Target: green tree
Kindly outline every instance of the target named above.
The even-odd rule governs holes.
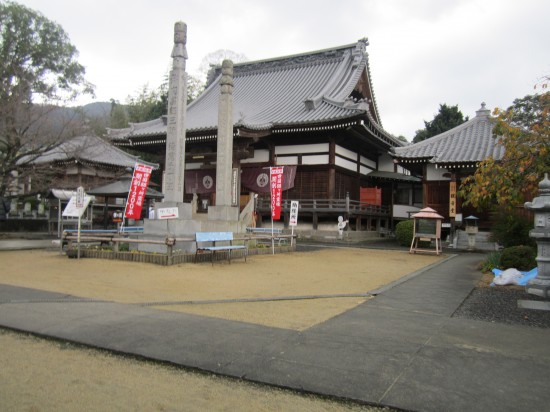
[[[463,114],[459,110],[457,105],[453,106],[448,106],[445,104],[440,104],[439,112],[430,123],[424,120],[425,128],[416,131],[416,135],[413,139],[413,143],[417,143],[424,140],[442,133],[455,127],[463,123],[468,120],[468,115],[464,118]]]
[[[149,89],[149,85],[143,85],[136,96],[128,96],[126,104],[129,122],[137,123],[146,121],[156,119],[167,113],[167,83],[165,83],[156,90]]]
[[[188,104],[195,100],[205,89],[205,82],[200,80],[197,76],[189,75],[187,80],[188,80],[187,84],[188,88],[187,92],[188,98],[187,102]]]
[[[109,126],[116,129],[128,127],[128,114],[125,106],[121,104],[117,101],[111,98],[111,109],[109,119]]]
[[[40,13],[13,2],[0,2],[0,196],[7,196],[8,188],[17,176],[18,184],[28,182],[30,178],[44,176],[43,171],[37,171],[30,167],[41,154],[58,146],[74,134],[75,130],[80,126],[79,117],[74,113],[67,118],[66,113],[58,106],[73,100],[82,93],[93,93],[93,86],[84,79],[85,69],[77,60],[78,53],[61,26],[49,20]]]
[[[530,95],[523,98],[514,100],[513,105],[503,111],[496,109],[494,113],[496,117],[493,131],[494,137],[504,148],[504,154],[502,159],[488,158],[481,162],[474,174],[463,180],[459,193],[464,200],[464,204],[473,206],[477,208],[486,208],[496,204],[503,208],[511,208],[519,206],[536,195],[539,181],[550,168],[550,91],[539,95]]]

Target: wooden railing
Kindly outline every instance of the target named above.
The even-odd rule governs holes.
[[[355,200],[343,199],[291,199],[299,201],[299,213],[306,213],[328,214],[345,213],[352,216],[362,215],[377,216],[390,216],[390,206],[381,206],[364,203]],[[257,205],[257,210],[266,213],[270,211],[270,203],[269,199],[265,199],[259,198]],[[291,200],[283,199],[282,212],[289,212]]]

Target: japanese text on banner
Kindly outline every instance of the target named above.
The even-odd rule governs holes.
[[[125,217],[131,219],[140,219],[142,208],[144,203],[152,169],[152,167],[141,164],[136,164],[134,170],[125,210]]]
[[[282,202],[283,175],[284,167],[271,167],[270,170],[271,197],[271,202],[272,220],[279,220],[280,218]]]

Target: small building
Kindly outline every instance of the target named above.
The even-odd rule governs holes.
[[[270,166],[286,166],[293,179],[283,194],[283,216],[288,223],[290,200],[300,200],[300,220],[308,219],[315,230],[325,220],[335,227],[338,215],[344,215],[356,230],[375,229],[390,225],[392,214],[392,200],[395,183],[403,179],[409,188],[411,178],[396,164],[388,153],[391,148],[398,148],[405,144],[383,129],[372,86],[366,38],[353,44],[312,52],[234,65],[233,161],[241,170],[241,207],[245,204],[251,191],[258,194],[257,211],[260,218],[268,219],[270,214],[269,191],[267,187],[266,168]],[[220,66],[211,70],[205,91],[188,106],[186,118],[185,201],[190,201],[193,195],[198,196],[198,205],[215,205],[215,188],[210,177],[215,176]],[[163,169],[167,128],[166,116],[145,123],[131,124],[129,128],[108,131],[108,137],[115,145],[157,155]],[[368,205],[361,202],[361,188],[377,188],[381,190],[381,203]]]
[[[86,192],[93,188],[113,182],[125,177],[131,178],[134,165],[138,162],[148,164],[158,171],[159,165],[141,160],[138,156],[132,155],[114,146],[109,142],[95,135],[88,135],[75,137],[44,153],[32,162],[32,166],[44,171],[41,190],[36,180],[15,182],[13,186],[16,190],[10,204],[10,210],[7,216],[7,220],[1,224],[0,229],[9,230],[47,230],[51,232],[58,231],[62,224],[59,220],[60,208],[66,204],[71,193],[80,186],[84,187]],[[92,219],[97,223],[103,219],[103,212],[96,215],[90,216],[89,226],[93,224]],[[116,208],[121,206],[116,204],[111,207]],[[35,193],[32,197],[28,193]]]
[[[158,164],[147,162],[116,147],[109,142],[95,135],[89,135],[75,137],[51,150],[44,153],[31,163],[36,166],[45,165],[60,172],[51,180],[50,187],[61,189],[74,189],[80,186],[84,187],[85,191],[117,180],[123,177],[131,177],[134,166],[136,162],[144,163],[150,165],[155,169],[159,168]]]
[[[462,124],[446,132],[409,146],[392,148],[390,153],[397,163],[410,170],[413,175],[422,179],[422,206],[434,209],[444,217],[444,221],[453,224],[463,224],[463,214],[467,216],[474,213],[486,222],[488,217],[480,215],[478,211],[463,206],[457,192],[464,178],[475,173],[479,163],[489,157],[500,160],[504,153],[504,147],[498,143],[499,139],[493,136],[493,122],[485,103],[482,103],[481,108],[476,112],[476,116]]]

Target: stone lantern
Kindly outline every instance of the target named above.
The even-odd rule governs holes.
[[[473,251],[471,250],[475,250],[476,236],[478,232],[478,227],[477,223],[479,219],[476,217],[472,215],[470,215],[463,220],[465,220],[466,228],[466,232],[468,235],[468,250]]]
[[[548,178],[548,173],[545,173],[545,177],[539,184],[539,196],[534,198],[532,202],[525,203],[525,208],[534,212],[534,229],[531,230],[530,237],[534,238],[537,244],[537,260],[538,273],[537,277],[530,280],[526,287],[526,292],[549,300],[550,296],[550,181]]]

